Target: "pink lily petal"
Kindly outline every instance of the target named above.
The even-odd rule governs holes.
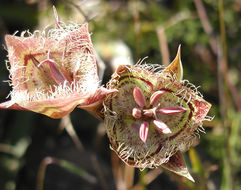
[[[133,91],[133,95],[134,99],[138,106],[140,106],[142,109],[146,104],[146,100],[144,95],[142,91],[139,87],[135,87]]]
[[[160,96],[164,94],[165,92],[165,90],[160,90],[155,92],[151,95],[150,100],[150,105],[154,105],[156,103]]]
[[[133,108],[132,111],[132,116],[137,119],[139,119],[142,115],[142,114],[141,110],[137,108]]]
[[[149,123],[147,122],[143,122],[140,127],[139,132],[139,136],[141,140],[145,143],[146,142],[149,130]]]
[[[171,132],[170,128],[163,122],[160,120],[153,120],[153,123],[157,128],[159,130],[163,133],[166,134],[170,134]]]
[[[97,68],[94,51],[88,30],[88,25],[85,24],[73,30],[63,28],[63,32],[65,32],[64,38],[61,38],[57,35],[50,35],[38,37],[33,36],[29,37],[20,37],[8,35],[5,38],[9,56],[11,79],[13,89],[10,104],[8,102],[0,104],[0,109],[8,109],[27,110],[43,114],[53,118],[60,118],[71,112],[76,106],[81,105],[92,108],[102,103],[106,93],[98,91],[98,87],[99,81],[97,73]],[[80,65],[76,69],[76,64]],[[71,78],[74,74],[75,78]]]
[[[158,110],[156,111],[158,112],[165,115],[169,115],[179,113],[185,112],[187,109],[183,107],[175,106],[167,106],[169,107],[165,107]]]

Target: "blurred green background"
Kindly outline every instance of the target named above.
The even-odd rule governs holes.
[[[197,139],[196,146],[184,155],[196,183],[191,183],[173,174],[160,172],[156,175],[152,170],[135,171],[134,189],[160,189],[164,190],[175,189],[203,189],[214,190],[219,189],[236,190],[241,189],[241,71],[241,2],[237,0],[145,0],[112,0],[0,0],[0,43],[4,45],[4,34],[12,34],[16,31],[43,29],[47,25],[54,25],[52,6],[55,5],[62,20],[80,23],[88,21],[93,44],[106,66],[103,79],[103,85],[108,81],[117,64],[135,63],[140,59],[148,56],[145,62],[152,64],[167,64],[175,57],[178,45],[182,44],[182,59],[184,70],[184,77],[197,86],[201,86],[200,90],[206,100],[213,104],[208,116],[216,116],[212,121],[203,123],[207,134],[201,134],[201,139]],[[62,190],[93,189],[122,189],[114,177],[113,156],[109,147],[109,143],[102,124],[87,112],[77,109],[70,116],[75,130],[83,147],[78,147],[68,131],[64,130],[60,124],[60,120],[55,120],[34,113],[4,110],[0,110],[0,190],[23,190],[42,189],[46,190],[55,189]],[[1,102],[5,101],[11,89],[7,82],[9,73],[5,66],[7,51],[1,45],[0,54],[0,96]],[[151,181],[146,180],[148,175],[152,177]]]

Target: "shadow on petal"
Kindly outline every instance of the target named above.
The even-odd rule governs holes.
[[[190,174],[187,167],[183,156],[181,152],[180,151],[176,152],[172,157],[171,156],[168,162],[161,165],[162,168],[163,166],[163,168],[175,173],[178,175],[185,177],[193,182],[195,182],[193,178]]]

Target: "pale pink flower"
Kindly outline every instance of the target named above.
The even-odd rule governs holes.
[[[66,25],[60,22],[57,17],[57,27],[52,29],[47,28],[45,31],[36,31],[32,34],[24,31],[20,37],[12,35],[6,35],[5,39],[7,48],[10,66],[9,70],[10,74],[10,83],[13,89],[10,94],[11,100],[0,104],[0,108],[7,109],[28,110],[43,114],[53,118],[59,118],[68,114],[77,106],[83,107],[92,112],[107,94],[112,92],[99,86],[99,81],[97,73],[97,67],[94,50],[91,41],[90,35],[88,31],[88,24],[79,25],[75,24]]]

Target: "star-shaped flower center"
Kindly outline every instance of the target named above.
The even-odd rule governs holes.
[[[59,66],[54,60],[50,58],[50,51],[48,51],[47,54],[47,58],[44,60],[40,62],[32,55],[30,53],[30,57],[34,64],[40,71],[44,73],[58,85],[63,83],[66,82],[70,84],[72,81],[71,77],[68,74],[64,66],[64,64],[62,61],[62,68],[59,68]],[[42,65],[46,63],[50,64],[49,65],[49,72],[46,71]],[[73,73],[73,79],[75,79],[75,77],[76,73]],[[63,57],[64,59],[64,55],[63,53]]]
[[[157,118],[157,113],[159,113],[165,115],[170,115],[185,112],[186,108],[178,106],[170,106],[162,108],[160,108],[160,104],[156,104],[158,100],[166,91],[164,90],[160,90],[153,93],[150,98],[150,105],[148,108],[146,105],[146,99],[142,91],[139,87],[135,87],[133,90],[133,96],[136,103],[139,107],[136,107],[132,109],[132,116],[137,119],[143,118],[143,120],[145,120],[145,117],[149,117],[157,129],[164,134],[168,134],[172,132],[170,128],[168,127],[166,123]],[[144,121],[143,121],[140,126],[139,129],[139,136],[141,140],[145,143],[146,142],[149,130],[149,125],[150,125],[149,121]]]

